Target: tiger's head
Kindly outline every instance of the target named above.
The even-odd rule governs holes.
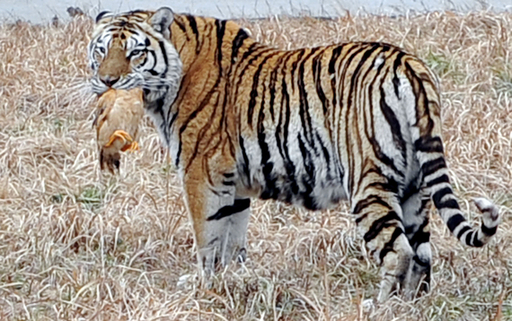
[[[93,91],[99,95],[110,88],[119,89],[131,89],[137,87],[144,88],[146,102],[164,98],[174,100],[181,80],[182,64],[178,53],[170,40],[170,26],[175,18],[171,9],[164,7],[154,12],[148,11],[135,11],[119,14],[103,12],[97,16],[96,23],[88,49],[89,62],[94,74],[91,80]]]

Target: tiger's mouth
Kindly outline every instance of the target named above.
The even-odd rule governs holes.
[[[90,82],[92,86],[92,91],[97,94],[100,95],[110,89],[114,89],[119,90],[119,89],[126,90],[130,90],[136,88],[144,88],[144,80],[139,76],[135,75],[124,77],[115,78],[107,76],[100,76],[99,74],[95,74],[92,78]]]
[[[93,94],[94,93],[98,95],[101,95],[110,89],[109,87],[105,86],[98,86],[93,84],[95,83],[91,80]]]

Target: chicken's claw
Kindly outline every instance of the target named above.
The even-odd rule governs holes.
[[[135,152],[140,150],[138,143],[135,141],[131,142],[133,143],[127,144],[120,150],[124,152],[126,151],[129,152]]]
[[[126,148],[127,143],[128,144],[132,144],[133,140],[133,139],[128,133],[123,130],[116,130],[110,137],[109,141],[105,145],[105,147],[110,147],[113,142],[118,138],[120,138],[124,143]]]

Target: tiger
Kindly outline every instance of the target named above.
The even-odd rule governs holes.
[[[92,70],[91,84],[94,92],[100,94],[110,89],[143,88],[145,107],[170,155],[182,183],[186,206],[193,228],[198,264],[203,275],[210,275],[233,260],[245,261],[251,199],[270,199],[311,210],[324,210],[347,200],[368,255],[380,268],[381,279],[376,300],[384,303],[392,294],[403,293],[408,297],[430,289],[432,255],[430,243],[429,210],[433,204],[450,231],[464,244],[471,247],[483,247],[496,232],[500,221],[499,208],[487,198],[476,198],[474,202],[482,214],[480,227],[472,227],[463,214],[450,182],[442,139],[441,103],[438,78],[418,57],[392,45],[380,42],[351,42],[291,50],[283,50],[260,43],[234,21],[175,13],[167,6],[154,11],[140,10],[116,14],[105,12],[98,14],[88,49],[89,64]]]

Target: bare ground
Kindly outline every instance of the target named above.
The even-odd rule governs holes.
[[[145,120],[140,141],[141,152],[123,156],[122,175],[116,178],[100,173],[92,121],[95,100],[87,83],[86,46],[93,22],[79,17],[69,24],[57,26],[36,26],[22,23],[0,26],[0,320],[512,320],[512,248],[512,190],[512,14],[479,12],[463,15],[448,12],[406,17],[348,17],[332,20],[278,18],[242,23],[261,41],[284,49],[359,40],[382,41],[398,45],[421,57],[442,78],[444,135],[451,177],[464,208],[475,225],[480,219],[470,199],[484,195],[499,205],[504,219],[496,237],[484,249],[468,249],[460,246],[433,211],[433,289],[429,294],[405,303],[398,296],[382,306],[364,307],[363,300],[377,296],[378,268],[365,257],[361,239],[356,235],[353,221],[345,206],[327,212],[310,212],[273,202],[254,202],[248,237],[248,260],[245,265],[233,264],[207,289],[198,283],[192,233],[183,203],[180,184],[167,162],[166,155],[150,122]]]

